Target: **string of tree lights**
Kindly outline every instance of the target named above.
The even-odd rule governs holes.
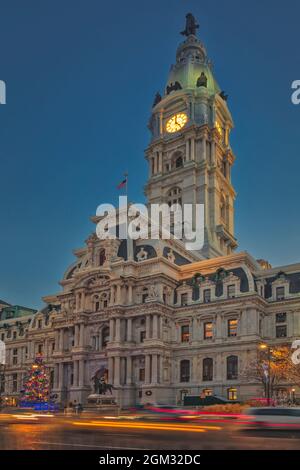
[[[29,369],[25,378],[24,387],[22,391],[22,401],[33,403],[44,403],[48,402],[49,398],[50,383],[49,378],[49,374],[47,369],[44,363],[42,356],[37,356],[34,362]]]

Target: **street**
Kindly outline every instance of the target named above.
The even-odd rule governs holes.
[[[133,420],[128,417],[117,418],[91,417],[82,417],[74,416],[70,417],[58,416],[51,417],[34,415],[30,416],[11,414],[0,414],[0,450],[64,450],[152,450],[189,450],[238,449],[253,450],[257,449],[268,450],[276,449],[287,450],[295,450],[300,448],[300,432],[292,431],[241,431],[238,423],[222,422],[207,422],[203,421],[195,423],[171,422],[156,420],[148,420],[144,418]]]

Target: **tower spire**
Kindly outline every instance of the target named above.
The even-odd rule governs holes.
[[[196,31],[199,27],[199,25],[196,20],[192,13],[188,13],[186,16],[186,23],[185,30],[181,32],[181,34],[188,37],[188,36],[192,35],[196,36]]]

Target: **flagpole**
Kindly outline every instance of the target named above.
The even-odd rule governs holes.
[[[128,173],[126,173],[128,172],[124,173],[125,179],[126,177],[125,190],[125,194],[128,199]]]

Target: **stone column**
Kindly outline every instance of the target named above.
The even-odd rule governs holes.
[[[132,341],[132,318],[128,318],[127,321],[127,341],[130,342]]]
[[[59,363],[59,371],[58,388],[61,390],[63,387],[63,377],[64,365],[63,363]]]
[[[117,299],[116,303],[117,305],[121,305],[122,301],[121,290],[121,286],[122,288],[121,284],[118,284],[117,287]]]
[[[150,332],[151,324],[151,318],[149,314],[147,314],[146,317],[146,339],[150,339],[151,337],[151,330]]]
[[[127,385],[131,385],[132,383],[132,358],[131,356],[127,356],[126,361],[127,361],[126,374],[126,383]]]
[[[49,354],[49,339],[47,338],[45,339],[44,348],[44,356],[48,358]]]
[[[159,339],[162,340],[163,338],[163,317],[161,314],[159,317]]]
[[[212,141],[211,142],[211,161],[212,165],[215,165],[216,163],[216,144],[214,140]]]
[[[159,355],[159,383],[163,383],[163,356],[161,355]]]
[[[191,160],[195,160],[195,139],[193,136],[191,139]]]
[[[115,366],[114,369],[114,384],[118,386],[119,384],[120,386],[120,357],[118,356],[117,355],[114,359]]]
[[[54,366],[54,389],[58,389],[59,385],[59,365],[56,363]]]
[[[108,360],[108,383],[113,384],[114,382],[114,359],[113,357],[109,357]]]
[[[157,384],[158,374],[158,356],[157,354],[153,354],[152,357],[152,374],[151,383],[153,384]]]
[[[133,288],[132,284],[129,284],[128,287],[128,304],[130,305],[132,304],[133,296]]]
[[[206,153],[207,147],[207,142],[206,137],[204,134],[202,141],[202,153],[203,159],[205,162],[207,157]]]
[[[191,335],[192,341],[197,341],[199,338],[199,332],[197,328],[197,318],[194,317],[192,320],[192,322],[191,329],[192,327]]]
[[[116,321],[116,335],[115,340],[118,342],[122,341],[121,340],[121,322],[120,318],[117,318]]]
[[[31,354],[30,352],[31,358],[33,358],[34,360],[35,356],[35,344],[32,340],[31,345]]]
[[[153,339],[157,339],[158,337],[158,316],[159,315],[155,314],[153,316]]]
[[[113,285],[111,285],[110,292],[110,306],[114,305],[114,298],[115,286]]]
[[[73,385],[74,387],[78,387],[78,377],[79,369],[79,365],[77,360],[75,360],[73,364]]]
[[[79,334],[80,326],[77,324],[75,324],[74,333],[74,346],[77,347],[79,346]]]
[[[59,351],[61,352],[63,351],[64,343],[64,330],[63,328],[59,330],[60,335],[59,340]]]
[[[110,337],[110,342],[113,342],[115,338],[115,321],[114,319],[110,319],[109,325]]]
[[[59,331],[57,330],[55,330],[55,351],[58,351],[59,349]]]
[[[78,367],[79,375],[79,387],[83,387],[84,385],[84,360],[80,360],[78,361],[79,363],[79,369]]]
[[[190,159],[190,152],[189,147],[190,149],[189,144],[189,139],[187,139],[186,142],[186,161],[189,161]]]
[[[83,323],[81,324],[80,325],[80,332],[79,345],[82,349],[84,346],[84,329],[85,327]]]
[[[163,171],[163,154],[161,150],[159,153],[159,172],[162,173]]]
[[[145,382],[146,384],[150,384],[151,377],[151,373],[150,364],[151,366],[150,356],[148,353],[145,357]]]

